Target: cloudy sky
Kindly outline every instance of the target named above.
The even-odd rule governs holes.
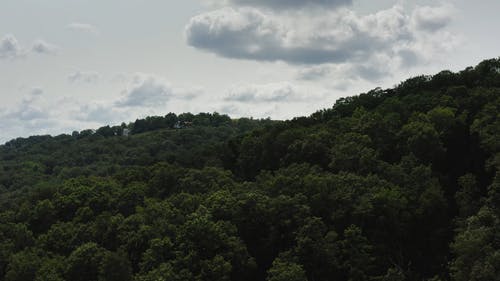
[[[130,121],[149,115],[163,115],[169,112],[220,112],[236,117],[267,117],[282,119],[309,114],[319,109],[329,107],[340,97],[358,94],[377,87],[390,87],[411,76],[434,73],[442,69],[459,70],[485,59],[499,56],[500,40],[498,36],[500,0],[471,1],[467,0],[417,1],[407,0],[228,0],[0,0],[0,144],[15,137],[39,134],[56,134]]]

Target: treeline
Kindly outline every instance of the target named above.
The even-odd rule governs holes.
[[[118,128],[130,130],[131,136],[116,133],[98,133],[109,129],[100,129],[82,138],[82,133],[53,137],[45,136],[14,140],[0,147],[0,280],[133,280],[137,281],[176,280],[265,280],[269,281],[370,280],[394,281],[403,280],[500,280],[500,78],[500,59],[492,59],[457,73],[444,71],[435,75],[412,78],[391,89],[379,89],[337,101],[332,108],[285,122],[246,119],[234,120],[219,114],[185,114],[146,118]]]
[[[149,117],[145,119],[139,119],[128,125],[118,126],[122,128],[130,128],[130,135],[124,137],[123,133],[113,134],[101,134],[109,128],[114,129],[118,127],[102,127],[96,130],[85,130],[68,135],[50,136],[35,136],[27,138],[19,138],[8,142],[0,148],[0,188],[15,192],[24,188],[30,189],[34,183],[44,180],[62,180],[84,176],[109,176],[121,170],[134,170],[141,171],[157,163],[166,162],[184,167],[201,168],[205,166],[223,166],[219,157],[223,152],[225,141],[237,135],[260,128],[268,127],[279,122],[266,119],[261,120],[245,118],[231,120],[225,115],[202,113],[197,115],[187,114],[181,114],[177,118],[175,114],[171,113],[164,117]],[[178,122],[189,122],[192,124],[176,129],[170,126]],[[145,133],[137,133],[137,130],[145,130]],[[136,125],[145,123],[150,125],[146,126]],[[162,122],[151,121],[160,119]],[[174,120],[168,123],[164,120]]]
[[[107,137],[128,135],[133,134],[138,134],[163,129],[179,129],[194,126],[203,126],[216,127],[227,126],[235,128],[241,133],[248,130],[254,129],[256,125],[271,124],[275,122],[268,119],[263,119],[241,118],[232,120],[228,115],[222,115],[215,112],[213,113],[200,113],[195,115],[190,113],[185,113],[177,115],[174,113],[169,113],[164,116],[150,116],[143,119],[138,119],[134,122],[126,123],[114,126],[105,126],[101,127],[96,130],[92,129],[87,129],[80,131],[74,131],[71,136],[77,138],[83,138],[93,136],[93,135]],[[5,146],[14,147],[26,144],[34,144],[52,138],[49,136],[35,136],[27,138],[20,138],[7,142]],[[68,136],[64,134],[60,136]]]
[[[123,135],[125,129],[132,134],[137,134],[160,129],[175,128],[179,129],[189,126],[209,126],[214,127],[225,126],[229,126],[235,123],[234,125],[248,129],[243,126],[251,126],[257,121],[248,118],[244,118],[232,121],[229,116],[216,113],[212,114],[208,113],[200,113],[196,115],[189,113],[185,113],[178,115],[171,113],[164,116],[153,116],[142,119],[138,119],[134,122],[127,125],[124,123],[119,126],[105,126],[100,128],[95,131],[96,134],[107,137],[119,135]],[[86,130],[82,132],[72,134],[75,136],[86,136],[90,132],[94,133],[92,130]]]

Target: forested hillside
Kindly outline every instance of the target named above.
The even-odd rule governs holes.
[[[0,147],[0,280],[142,281],[235,280],[242,281],[415,280],[500,281],[500,59],[492,59],[456,73],[444,71],[432,76],[414,77],[391,89],[376,89],[363,94],[338,100],[331,108],[288,121],[236,119],[217,114],[171,114],[139,120],[133,123],[57,136],[41,136],[13,140]]]

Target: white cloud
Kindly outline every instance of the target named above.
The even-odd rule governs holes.
[[[52,44],[46,42],[42,40],[37,40],[33,45],[31,51],[32,49],[32,52],[40,54],[56,54],[59,49],[58,47]]]
[[[74,83],[80,82],[87,83],[93,83],[99,80],[101,75],[97,72],[93,71],[80,71],[78,70],[74,72],[70,74],[69,74],[67,78],[69,82]]]
[[[297,74],[297,78],[300,80],[316,80],[324,78],[330,75],[331,73],[331,67],[330,67],[326,65],[322,65],[318,66],[315,66],[303,68],[299,70]]]
[[[8,116],[13,117],[17,116],[20,120],[27,121],[34,121],[47,118],[48,114],[44,107],[45,101],[43,98],[43,90],[40,88],[33,88],[31,92],[28,96],[24,97],[22,101],[18,107],[13,110],[15,111],[10,112]]]
[[[3,121],[0,123],[0,127],[3,132],[0,142],[6,141],[8,136],[18,136],[23,134],[27,131],[31,132],[31,134],[35,134],[39,133],[39,129],[49,126],[49,122],[50,116],[46,107],[46,102],[43,96],[43,90],[39,88],[34,88],[31,92],[24,97],[17,105],[6,108],[0,108],[0,117]]]
[[[164,78],[158,75],[141,73],[133,75],[128,85],[121,93],[102,100],[83,100],[77,97],[49,98],[41,88],[34,88],[16,104],[4,108],[0,107],[0,118],[5,121],[0,124],[3,133],[0,137],[0,143],[14,137],[44,134],[51,134],[70,133],[74,130],[82,130],[86,128],[97,128],[104,125],[118,124],[153,115],[163,115],[169,112],[181,113],[186,112],[207,112],[216,111],[229,114],[233,117],[250,116],[261,118],[272,116],[276,118],[289,118],[310,113],[325,106],[325,99],[329,100],[325,89],[321,87],[310,87],[290,82],[282,82],[262,84],[243,84],[232,86],[226,91],[224,96],[211,96],[201,88],[186,88],[173,86]]]
[[[20,99],[18,103],[7,107],[0,107],[0,117],[3,121],[0,125],[1,132],[0,143],[7,141],[9,138],[41,134],[52,134],[69,133],[74,130],[81,130],[87,128],[96,128],[108,124],[112,125],[154,115],[163,115],[171,111],[179,113],[186,111],[199,112],[208,110],[206,105],[196,108],[192,105],[193,101],[204,94],[204,89],[197,87],[174,87],[163,77],[152,74],[137,73],[132,75],[125,75],[128,84],[120,95],[112,96],[102,100],[87,101],[77,97],[64,97],[59,99],[49,98],[41,88],[37,87],[32,89]],[[200,104],[197,100],[195,103]]]
[[[298,80],[311,81],[325,79],[333,80],[338,83],[341,82],[352,82],[358,80],[364,80],[376,82],[391,75],[391,72],[395,71],[398,66],[398,62],[391,62],[389,58],[380,57],[373,58],[361,64],[346,63],[338,64],[325,64],[309,67],[302,68],[297,71],[296,77]]]
[[[306,7],[310,7],[335,8],[339,6],[349,5],[352,4],[352,0],[212,0],[208,2],[212,4],[227,5],[233,5],[255,7],[261,7],[273,9],[294,9]]]
[[[428,31],[435,31],[443,28],[447,26],[452,20],[455,13],[455,8],[450,5],[443,5],[441,6],[433,7],[425,6],[419,7],[414,10],[412,15],[412,19],[413,23],[417,29]]]
[[[224,99],[228,101],[247,103],[256,103],[279,102],[292,102],[302,100],[306,97],[301,93],[297,86],[289,82],[278,82],[280,83],[258,84],[237,85],[230,88]]]
[[[89,122],[94,122],[98,124],[108,124],[119,123],[124,121],[128,118],[127,112],[116,107],[110,102],[105,102],[101,101],[99,102],[81,103],[78,108],[75,109],[75,116],[78,121]]]
[[[204,93],[204,89],[200,87],[191,87],[187,88],[177,87],[173,87],[169,81],[162,77],[154,74],[137,73],[132,75],[121,74],[121,80],[128,80],[128,85],[122,92],[121,98],[115,102],[116,106],[121,107],[149,107],[153,108],[164,107],[170,100],[191,100],[203,94]]]
[[[105,124],[113,124],[127,120],[131,116],[125,111],[121,111],[113,107],[111,103],[88,102],[83,102],[73,98],[49,99],[41,89],[35,88],[18,103],[7,108],[0,108],[0,118],[4,121],[0,123],[2,131],[0,138],[0,144],[13,138],[18,137],[26,137],[36,135],[70,133],[74,130],[82,130],[88,128],[97,128]]]
[[[121,100],[117,101],[116,105],[120,107],[133,107],[156,106],[165,105],[168,100],[173,97],[173,89],[169,82],[162,78],[157,76],[146,74],[137,74],[126,90],[124,90]]]
[[[59,49],[58,47],[43,40],[38,40],[34,42],[29,50],[23,47],[18,41],[14,35],[8,34],[3,37],[0,41],[0,59],[13,59],[25,57],[30,54],[34,53],[39,54],[56,54]]]
[[[96,35],[99,34],[99,29],[96,27],[90,24],[86,23],[81,23],[75,22],[67,25],[67,29],[74,31],[82,32]]]
[[[20,57],[25,55],[25,52],[17,40],[13,35],[8,34],[3,37],[0,41],[0,59],[12,59]]]
[[[228,114],[233,117],[246,117],[263,118],[272,117],[274,119],[287,119],[299,116],[309,115],[319,109],[330,106],[330,102],[334,102],[336,98],[332,97],[327,89],[320,86],[310,86],[289,82],[279,82],[277,83],[237,85],[230,88],[227,92],[222,103],[215,103],[213,110],[221,113]]]

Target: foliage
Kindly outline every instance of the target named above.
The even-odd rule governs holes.
[[[366,93],[338,100],[331,108],[287,121],[236,119],[215,113],[153,116],[130,123],[56,136],[38,136],[13,140],[0,147],[0,280],[62,281],[67,280],[107,281],[208,280],[274,281],[365,280],[499,280],[500,272],[500,118],[500,60],[492,59],[457,73],[444,71],[435,75],[411,78],[392,89],[376,89]]]

